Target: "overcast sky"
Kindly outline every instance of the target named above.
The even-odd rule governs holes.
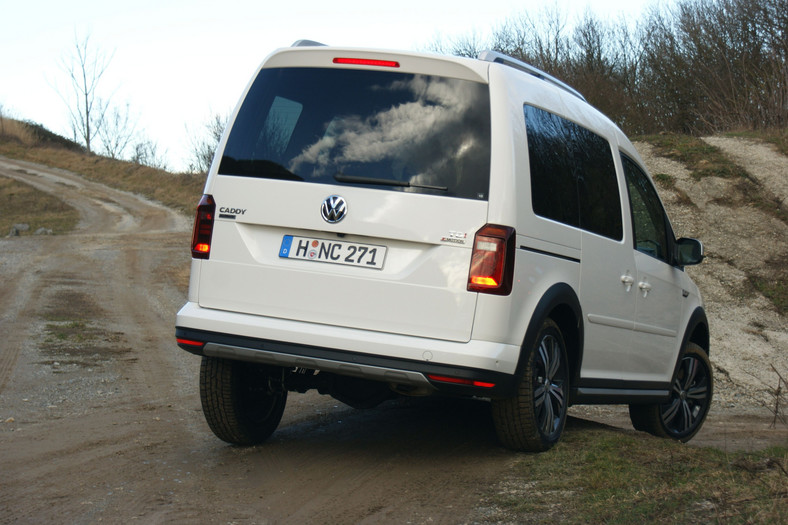
[[[67,108],[57,91],[67,89],[67,78],[59,63],[73,54],[75,38],[89,35],[93,50],[112,57],[98,91],[117,105],[129,104],[141,130],[158,145],[159,152],[166,152],[170,170],[186,169],[190,142],[213,113],[227,114],[234,107],[241,92],[263,58],[276,48],[288,46],[298,39],[311,39],[332,45],[424,50],[436,39],[447,40],[476,32],[481,35],[527,9],[536,11],[554,3],[572,18],[589,8],[601,17],[634,19],[658,0],[449,0],[404,0],[383,3],[370,0],[296,0],[291,2],[262,0],[225,0],[221,2],[197,0],[99,0],[0,0],[0,104],[5,115],[38,123],[71,139]]]

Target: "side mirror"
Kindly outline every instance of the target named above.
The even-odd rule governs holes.
[[[677,264],[680,266],[686,266],[699,264],[704,258],[703,244],[699,240],[691,238],[681,238],[676,241]]]

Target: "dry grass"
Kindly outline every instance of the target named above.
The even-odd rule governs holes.
[[[67,232],[74,228],[79,219],[78,212],[59,199],[39,191],[28,185],[0,176],[0,236],[6,236],[15,224],[27,224],[30,228],[26,231],[20,231],[19,235],[30,235],[40,228],[50,229],[55,234]]]
[[[34,162],[78,173],[89,179],[127,191],[139,194],[187,214],[191,215],[200,197],[204,183],[204,177],[192,174],[175,174],[126,161],[120,161],[96,155],[87,155],[76,145],[64,139],[33,125],[9,119],[2,119],[4,133],[0,133],[0,154],[12,158]]]
[[[645,136],[639,139],[650,143],[658,148],[662,156],[684,163],[692,173],[693,177],[699,178],[711,176],[730,178],[740,177],[747,178],[749,174],[743,168],[732,163],[715,147],[708,144],[696,137],[671,133]]]
[[[487,523],[736,523],[785,523],[788,518],[788,449],[778,448],[752,453],[729,454],[713,449],[700,449],[630,431],[613,430],[580,420],[571,421],[561,443],[549,452],[537,455],[521,455],[505,480],[501,482],[487,502]]]
[[[37,139],[30,126],[22,122],[16,120],[5,118],[0,115],[0,138],[10,139],[11,138],[26,146],[32,146],[37,143]]]
[[[691,171],[692,177],[698,180],[704,177],[720,177],[734,181],[728,193],[711,201],[716,204],[735,209],[750,207],[756,208],[784,223],[788,224],[788,207],[766,191],[747,171],[746,166],[740,166],[729,159],[720,149],[694,137],[674,134],[661,134],[641,138],[652,144],[660,155],[681,162]],[[788,262],[782,257],[767,259],[761,254],[761,262],[756,265],[748,265],[742,268],[745,272],[751,285],[773,303],[777,311],[782,315],[788,314],[788,288],[785,283],[788,276]],[[774,144],[776,148],[786,147],[787,134],[783,131],[778,130],[768,133],[763,131],[757,135],[757,139]],[[686,194],[677,190],[671,177],[657,173],[654,177],[659,185],[676,191],[682,204],[687,205],[693,203]],[[730,261],[731,266],[740,266],[734,261]]]

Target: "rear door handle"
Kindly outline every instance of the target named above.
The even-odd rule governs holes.
[[[647,282],[643,281],[638,283],[638,287],[643,293],[643,297],[645,298],[650,290],[652,289],[652,286]]]

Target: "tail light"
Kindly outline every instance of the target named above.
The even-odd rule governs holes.
[[[433,381],[468,386],[487,388],[492,388],[496,386],[494,383],[463,378],[445,376],[430,374],[426,376]]]
[[[177,344],[183,348],[187,348],[202,349],[206,342],[192,340],[181,338],[176,337]]]
[[[514,267],[515,233],[514,228],[503,226],[487,224],[475,234],[467,289],[468,291],[502,295],[508,295],[512,288]]]
[[[211,244],[216,205],[211,195],[206,194],[202,196],[197,208],[193,232],[191,249],[193,258],[198,259],[208,259],[210,255]]]
[[[338,64],[352,65],[371,66],[384,67],[399,68],[400,66],[399,62],[390,60],[357,58],[337,57],[333,59],[333,63]]]

